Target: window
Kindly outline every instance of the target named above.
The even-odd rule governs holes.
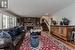
[[[16,17],[9,17],[9,24],[10,28],[16,26]]]
[[[16,26],[16,17],[13,16],[11,17],[7,15],[0,13],[0,29],[4,29],[11,28]]]
[[[12,27],[13,27],[13,17],[9,17],[9,26]]]
[[[9,16],[3,14],[3,29],[5,29],[9,27],[9,19],[8,21],[9,17]]]
[[[11,17],[4,14],[0,14],[1,18],[0,16],[0,29],[4,28],[3,29],[11,28],[15,26],[16,26],[16,17]]]
[[[0,13],[0,29],[2,29],[2,13]]]
[[[14,26],[16,26],[16,21],[17,23],[16,19],[18,18],[14,17]]]

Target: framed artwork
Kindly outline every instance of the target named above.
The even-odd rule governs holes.
[[[0,8],[8,8],[8,0],[0,0]]]

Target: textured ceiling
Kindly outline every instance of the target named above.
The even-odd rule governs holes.
[[[73,0],[7,0],[9,1],[9,5],[8,8],[10,9],[7,9],[18,15],[22,16],[35,17],[41,16],[46,14],[50,15],[59,10],[73,3],[75,1]]]

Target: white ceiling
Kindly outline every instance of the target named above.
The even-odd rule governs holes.
[[[73,0],[9,0],[9,7],[8,7],[10,11],[11,11],[18,15],[23,16],[33,17],[40,16],[44,15],[48,13],[50,15],[59,10],[73,3],[75,1]]]

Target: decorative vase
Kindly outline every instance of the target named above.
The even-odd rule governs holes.
[[[60,25],[63,25],[63,23],[64,22],[60,21]]]
[[[66,18],[61,19],[63,20],[63,24],[65,25],[69,25],[69,23],[70,21]]]
[[[53,25],[56,25],[58,23],[54,20],[52,21]]]

